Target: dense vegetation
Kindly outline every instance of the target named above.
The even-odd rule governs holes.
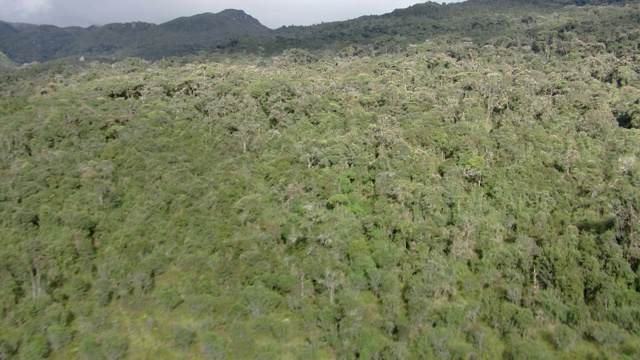
[[[595,16],[626,21],[640,12],[640,5],[570,8],[533,18],[539,28],[528,41],[504,41],[508,34],[486,40],[447,34],[387,51],[375,46],[320,53],[291,48],[273,57],[201,55],[154,62],[133,58],[112,64],[94,63],[79,67],[56,63],[0,71],[0,359],[257,358],[467,359],[636,358],[640,355],[640,85],[637,22],[608,25],[594,36],[582,26]]]
[[[16,64],[9,59],[6,55],[1,52],[0,53],[0,67],[7,67],[12,68],[16,66]]]
[[[627,39],[627,35],[637,29],[640,15],[635,7],[630,6],[608,7],[607,11],[600,12],[598,7],[563,6],[567,1],[468,0],[462,3],[438,4],[429,2],[415,5],[406,9],[399,9],[386,15],[365,17],[344,22],[330,23],[309,27],[286,27],[267,34],[243,38],[231,43],[225,42],[217,46],[217,51],[261,53],[272,54],[294,47],[315,51],[329,48],[335,51],[346,51],[358,55],[368,55],[401,51],[409,45],[421,43],[434,37],[446,36],[453,40],[466,39],[480,45],[487,44],[512,47],[556,41],[563,42],[584,41],[601,43],[615,48],[620,44],[638,38]]]
[[[471,40],[478,44],[490,43],[508,47],[550,41],[555,37],[562,41],[587,38],[615,48],[619,43],[636,40],[626,38],[628,25],[635,29],[640,17],[636,8],[622,6],[635,1],[625,0],[469,0],[461,3],[439,4],[432,2],[421,3],[380,16],[366,16],[348,21],[325,23],[312,26],[285,26],[272,31],[241,10],[226,10],[216,14],[209,13],[176,19],[159,25],[141,22],[108,24],[103,26],[61,28],[49,25],[35,25],[0,22],[0,49],[15,63],[45,62],[62,59],[75,64],[80,56],[89,61],[112,62],[130,57],[138,57],[152,61],[174,56],[194,55],[199,53],[275,55],[292,48],[316,52],[330,51],[335,52],[345,51],[353,55],[368,55],[401,51],[411,44],[419,44],[434,37],[443,36]],[[602,13],[596,8],[583,5],[615,4],[618,8],[611,7]],[[568,32],[576,38],[566,38]]]

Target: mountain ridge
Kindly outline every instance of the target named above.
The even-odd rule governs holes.
[[[276,54],[291,48],[300,48],[306,50],[339,49],[348,46],[374,46],[378,43],[388,43],[391,36],[396,47],[442,35],[454,31],[481,44],[499,33],[508,34],[513,32],[512,25],[497,17],[504,15],[527,18],[535,14],[544,14],[560,10],[569,5],[621,5],[638,2],[626,0],[540,0],[531,1],[482,0],[469,0],[459,3],[440,4],[433,2],[420,3],[385,14],[364,16],[355,19],[305,26],[286,26],[276,29],[270,29],[242,10],[227,9],[217,13],[204,13],[178,18],[159,24],[143,22],[113,23],[85,28],[11,23],[0,21],[0,50],[16,63],[45,62],[59,59],[84,57],[90,59],[113,61],[129,57],[138,57],[153,61],[172,56],[195,54],[201,51],[228,53],[253,53]],[[385,44],[386,51],[394,46]],[[486,26],[493,28],[492,32],[487,32]]]
[[[242,10],[228,9],[218,13],[204,13],[191,16],[178,18],[159,24],[141,22],[111,23],[99,26],[91,26],[84,28],[75,26],[65,27],[46,25],[17,24],[0,21],[0,50],[17,63],[44,62],[67,57],[86,56],[109,56],[117,58],[136,56],[154,60],[166,56],[182,55],[202,50],[216,42],[229,38],[253,35],[267,32],[271,30]]]

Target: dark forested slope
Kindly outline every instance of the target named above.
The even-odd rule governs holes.
[[[193,54],[206,49],[213,48],[214,44],[226,39],[258,34],[269,31],[269,29],[241,10],[226,10],[217,14],[208,13],[176,19],[159,25],[140,22],[111,24],[86,28],[74,27],[61,28],[49,25],[35,26],[19,26],[0,22],[0,50],[4,52],[17,63],[26,63],[35,61],[44,62],[63,58],[84,56],[88,58],[122,59],[133,56],[154,60],[170,56]]]
[[[376,54],[400,51],[410,44],[417,44],[433,38],[447,35],[451,41],[470,40],[479,45],[487,45],[516,46],[542,39],[546,42],[553,42],[555,37],[565,42],[563,33],[573,29],[572,36],[589,42],[596,40],[606,45],[610,42],[619,43],[621,33],[625,37],[636,29],[640,18],[636,7],[620,2],[608,7],[608,11],[600,13],[597,6],[567,6],[565,1],[500,1],[471,0],[460,3],[442,4],[427,2],[379,16],[368,16],[352,20],[305,27],[283,27],[270,33],[241,39],[232,43],[222,43],[217,46],[218,51],[276,54],[290,48],[301,48],[313,51],[323,51],[346,52],[352,54]]]
[[[240,10],[226,10],[217,14],[210,13],[176,19],[160,25],[139,22],[110,24],[103,26],[59,28],[54,26],[0,23],[0,49],[16,63],[42,62],[83,56],[88,60],[114,61],[134,56],[150,60],[158,60],[166,57],[196,54],[201,51],[229,54],[278,54],[288,49],[297,48],[308,50],[358,53],[377,52],[393,52],[434,37],[445,35],[460,38],[468,38],[481,45],[490,41],[529,42],[536,37],[541,29],[562,31],[562,28],[550,29],[547,23],[542,26],[537,22],[547,15],[552,19],[559,17],[566,23],[557,25],[573,28],[577,25],[583,25],[586,32],[605,39],[624,25],[634,27],[638,21],[637,11],[628,14],[623,10],[616,13],[625,15],[609,17],[609,12],[602,18],[596,13],[581,12],[586,18],[569,16],[576,12],[576,6],[584,8],[612,4],[620,9],[638,1],[582,1],[554,0],[523,1],[517,0],[469,0],[461,3],[439,4],[431,2],[422,3],[379,16],[366,16],[352,20],[307,26],[292,26],[271,30],[249,15]]]

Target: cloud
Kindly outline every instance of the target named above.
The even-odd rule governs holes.
[[[27,20],[35,15],[38,16],[45,15],[52,7],[51,0],[0,0],[0,18],[2,18],[17,21]]]

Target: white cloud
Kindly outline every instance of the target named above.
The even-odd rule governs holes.
[[[51,0],[0,0],[0,17],[15,21],[20,21],[27,20],[32,17],[45,15],[52,7]]]

